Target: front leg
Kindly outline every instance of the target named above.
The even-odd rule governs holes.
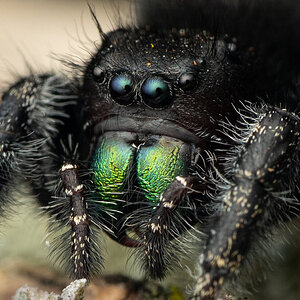
[[[203,183],[198,176],[192,176],[177,176],[161,194],[156,204],[144,207],[135,211],[126,221],[126,225],[135,232],[138,237],[138,244],[137,246],[140,250],[140,257],[146,274],[153,279],[161,279],[165,278],[169,271],[172,270],[177,263],[179,258],[184,250],[180,241],[180,236],[192,228],[198,221],[200,217],[207,217],[207,213],[201,209],[197,210],[195,202],[201,201],[194,197],[197,195],[201,198],[205,199],[204,191],[207,189],[207,185]]]
[[[84,193],[84,186],[80,177],[78,167],[75,163],[67,162],[61,167],[60,175],[64,192],[69,201],[68,209],[69,213],[69,218],[68,222],[70,227],[70,234],[71,240],[68,241],[67,244],[71,243],[71,248],[69,248],[70,254],[69,260],[71,261],[69,273],[73,275],[76,279],[89,278],[102,262],[102,258],[97,248],[96,243],[92,242],[91,222]]]
[[[180,235],[180,230],[178,220],[176,223],[176,213],[175,211],[184,199],[188,192],[191,192],[193,187],[193,177],[185,177],[177,176],[167,189],[161,195],[160,200],[156,207],[154,207],[150,217],[147,221],[145,232],[143,234],[143,250],[145,254],[144,266],[146,271],[151,278],[164,278],[171,261],[178,255],[174,244],[170,248],[170,240],[176,238]]]
[[[45,212],[50,215],[50,229],[53,233],[60,232],[54,240],[53,254],[57,254],[56,259],[66,266],[72,278],[88,277],[99,270],[102,260],[90,226],[92,222],[99,224],[91,218],[86,208],[87,188],[89,180],[87,173],[90,165],[82,163],[84,153],[88,151],[88,146],[85,150],[79,149],[81,140],[86,147],[82,133],[82,122],[80,118],[81,107],[77,97],[77,87],[70,84],[66,78],[53,74],[43,74],[21,79],[3,94],[0,106],[0,215],[4,213],[4,207],[11,202],[10,192],[16,189],[16,181],[27,181],[31,186]],[[80,168],[78,161],[81,161]]]
[[[264,233],[267,228],[278,224],[283,213],[287,214],[293,210],[293,202],[285,201],[276,196],[276,192],[287,192],[286,198],[295,199],[299,182],[299,145],[300,123],[298,116],[279,109],[271,109],[260,115],[261,119],[257,124],[253,125],[252,130],[245,144],[241,149],[239,156],[233,167],[232,185],[227,188],[221,195],[223,206],[221,212],[217,215],[209,233],[209,237],[204,254],[204,259],[202,263],[203,272],[197,282],[193,299],[210,300],[214,299],[226,280],[233,275],[237,275],[240,268],[245,260],[254,240]]]
[[[40,181],[40,174],[36,173],[39,162],[45,156],[44,149],[48,148],[48,142],[58,134],[58,124],[62,124],[67,115],[64,111],[64,108],[75,99],[70,94],[68,83],[64,78],[53,74],[43,74],[21,79],[4,93],[0,99],[0,214],[2,213],[5,206],[12,201],[11,193],[19,187],[18,181],[23,180],[26,178],[35,182]]]

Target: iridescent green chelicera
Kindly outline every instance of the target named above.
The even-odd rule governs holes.
[[[164,137],[159,138],[150,146],[142,146],[137,156],[137,180],[140,187],[144,190],[146,199],[156,204],[159,200],[159,198],[163,191],[169,186],[176,176],[185,175],[187,171],[187,160],[186,153],[182,153],[183,142],[177,140]]]
[[[113,136],[105,136],[102,140],[96,152],[92,166],[94,173],[93,180],[102,204],[104,204],[112,208],[120,205],[120,201],[123,197],[124,185],[130,168],[133,162],[134,154],[134,148],[128,146],[128,144],[120,139],[117,139]]]
[[[144,143],[137,147],[124,136],[111,134],[103,137],[97,150],[94,158],[93,165],[94,176],[93,180],[99,197],[99,201],[107,207],[122,210],[120,206],[123,203],[119,200],[124,200],[125,190],[136,190],[136,187],[143,191],[145,200],[157,205],[162,192],[169,186],[176,176],[185,176],[191,159],[191,150],[190,146],[176,139],[167,137],[155,136],[148,137]]]

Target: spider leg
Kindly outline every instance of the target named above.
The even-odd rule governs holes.
[[[16,174],[17,170],[17,162],[16,155],[17,149],[14,149],[17,144],[13,142],[13,134],[9,133],[6,133],[4,129],[7,122],[7,117],[3,116],[3,110],[1,110],[0,113],[2,115],[0,121],[1,119],[0,128],[1,126],[0,135],[0,215],[2,216],[4,213],[4,207],[12,200],[9,196],[11,189],[13,185],[12,181]],[[2,108],[0,104],[0,109]]]
[[[69,197],[71,210],[70,219],[72,243],[71,241],[72,251],[71,259],[74,264],[74,274],[77,279],[89,277],[91,267],[89,258],[91,254],[90,237],[90,221],[88,215],[85,198],[84,199],[83,190],[84,186],[81,182],[80,178],[78,174],[78,168],[76,164],[66,163],[61,167],[61,177],[62,183],[65,189],[65,194]]]
[[[167,267],[169,252],[167,248],[170,238],[170,233],[175,234],[171,227],[173,226],[173,219],[174,211],[181,202],[191,186],[191,182],[190,178],[185,178],[178,176],[163,193],[160,198],[160,200],[156,207],[154,207],[143,237],[144,241],[145,264],[145,268],[148,272],[149,276],[153,278],[164,278]]]
[[[81,111],[80,102],[77,98],[77,87],[70,84],[66,78],[53,74],[44,74],[21,79],[4,93],[0,105],[0,214],[5,206],[11,199],[6,193],[15,186],[16,178],[29,182],[40,204],[51,217],[50,228],[54,234],[58,229],[65,231],[54,239],[53,254],[57,254],[59,261],[67,264],[67,268],[71,276],[77,278],[89,277],[101,264],[101,256],[91,236],[90,221],[86,207],[84,189],[87,185],[88,177],[81,174],[90,167],[82,163],[89,149],[79,149],[79,140],[85,141],[81,136],[83,127],[79,115]]]
[[[236,162],[232,167],[233,171],[232,183],[221,195],[223,206],[221,211],[216,217],[211,228],[202,263],[203,273],[197,281],[195,293],[192,299],[210,300],[214,299],[226,280],[233,275],[237,275],[239,270],[246,258],[249,251],[252,240],[263,234],[268,227],[279,223],[283,211],[290,212],[293,204],[275,197],[277,192],[290,191],[289,198],[295,198],[299,181],[298,155],[299,147],[300,121],[297,116],[280,109],[271,109],[261,114],[259,122],[253,126],[249,135],[241,149]]]
[[[161,194],[159,203],[154,207],[153,207],[151,215],[147,222],[145,231],[143,233],[142,248],[144,252],[144,265],[145,269],[151,278],[157,278],[161,279],[165,277],[168,268],[174,266],[174,260],[178,255],[176,246],[173,242],[171,247],[170,244],[171,240],[178,238],[182,232],[182,231],[176,219],[176,215],[175,211],[183,201],[186,195],[193,192],[195,187],[196,189],[203,187],[199,183],[199,178],[191,176],[185,177],[177,176],[167,189]]]
[[[47,139],[55,134],[55,129],[54,122],[65,115],[61,112],[55,112],[55,106],[60,105],[57,97],[53,95],[49,97],[55,86],[57,94],[66,88],[65,87],[60,77],[55,75],[41,75],[28,78],[23,78],[1,95],[0,104],[0,212],[4,213],[3,209],[6,204],[12,201],[10,195],[12,191],[17,189],[18,184],[18,179],[27,177],[35,181],[34,171],[41,156],[41,150]],[[43,84],[47,87],[42,88]],[[39,102],[36,98],[40,98]]]

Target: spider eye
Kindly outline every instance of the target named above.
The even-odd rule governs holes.
[[[161,108],[166,106],[170,104],[172,99],[171,92],[168,83],[163,80],[159,78],[154,77],[148,79],[142,84],[141,91],[142,97],[144,102],[149,106],[155,108]]]
[[[193,89],[196,85],[196,78],[195,74],[191,73],[183,73],[179,78],[178,83],[180,88],[185,91],[189,91]]]
[[[133,99],[133,81],[130,75],[125,74],[121,74],[119,75],[118,75],[113,78],[112,79],[110,83],[110,90],[112,98],[118,103],[122,105],[128,105],[132,103]]]
[[[103,69],[102,70],[99,66],[95,66],[97,67],[94,67],[93,72],[93,76],[95,81],[100,84],[104,83],[105,77],[105,73]]]

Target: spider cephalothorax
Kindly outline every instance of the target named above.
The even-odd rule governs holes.
[[[252,59],[250,53],[233,53],[233,44],[229,37],[217,39],[205,32],[193,31],[189,32],[177,31],[150,32],[146,30],[125,31],[121,30],[105,35],[102,47],[91,62],[85,73],[82,96],[86,101],[85,115],[87,122],[85,128],[90,131],[91,138],[90,142],[92,157],[93,181],[98,195],[103,201],[107,201],[107,207],[115,210],[107,221],[117,240],[126,245],[142,247],[145,256],[147,273],[154,277],[163,277],[166,271],[166,265],[173,264],[176,250],[174,245],[166,252],[168,240],[176,238],[191,226],[208,216],[208,205],[200,205],[198,201],[209,202],[203,195],[197,202],[191,192],[192,188],[197,194],[207,192],[198,173],[205,167],[199,158],[205,156],[205,152],[213,150],[212,141],[225,139],[220,129],[220,121],[226,118],[233,121],[238,117],[232,102],[238,105],[237,96],[244,93],[245,81],[250,72]],[[176,201],[172,197],[164,202],[164,191],[176,185],[176,176],[188,177],[190,186],[182,186],[182,192]],[[137,240],[129,238],[125,231],[129,228],[137,233]],[[242,65],[240,61],[248,59],[248,66]],[[189,202],[183,195],[189,192]],[[182,219],[175,221],[177,212]],[[175,188],[174,193],[179,193]]]
[[[173,267],[182,253],[189,247],[185,235],[195,227],[205,234],[195,239],[194,243],[203,243],[204,250],[201,260],[202,272],[197,280],[194,299],[214,299],[227,278],[236,278],[255,246],[253,241],[258,236],[266,237],[273,227],[297,215],[299,170],[299,115],[271,105],[283,102],[280,97],[284,96],[286,107],[297,111],[297,73],[294,65],[288,73],[289,55],[296,52],[283,46],[269,55],[266,50],[279,39],[269,38],[266,46],[256,35],[243,36],[246,28],[238,29],[234,26],[244,8],[242,4],[227,12],[232,20],[213,34],[208,32],[211,26],[202,10],[199,24],[179,28],[172,19],[161,28],[145,26],[132,29],[119,29],[106,34],[102,32],[93,12],[103,43],[84,66],[73,66],[84,71],[72,81],[60,76],[51,74],[35,75],[20,80],[3,94],[0,115],[1,212],[9,199],[6,195],[13,183],[20,178],[26,179],[39,196],[39,202],[51,217],[52,230],[58,228],[64,230],[63,236],[58,235],[55,250],[74,278],[85,278],[98,273],[103,263],[96,233],[101,230],[123,245],[136,248],[146,274],[153,278],[163,278]],[[273,66],[278,57],[283,57],[279,64],[281,73],[276,72]],[[251,22],[257,10],[253,9],[247,16]],[[209,4],[206,11],[213,13]]]

